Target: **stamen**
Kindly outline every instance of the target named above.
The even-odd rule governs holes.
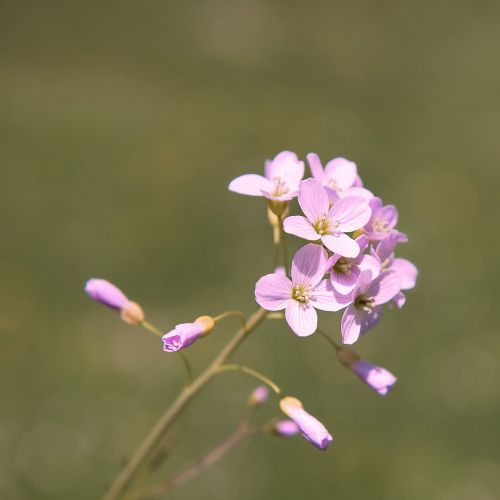
[[[338,273],[343,274],[350,275],[352,271],[351,272],[352,264],[353,260],[348,258],[342,257],[341,257],[333,267],[334,270]]]
[[[292,298],[297,301],[306,304],[310,301],[309,300],[310,292],[312,291],[310,286],[309,285],[303,286],[305,285],[295,285],[292,290]]]
[[[385,220],[383,221],[378,218],[376,218],[373,223],[373,227],[376,232],[390,232],[390,226],[389,222]]]
[[[280,177],[276,177],[273,179],[274,185],[273,196],[280,196],[289,192],[289,190],[288,186],[285,181],[283,181]]]
[[[364,311],[370,314],[372,313],[375,306],[375,301],[373,297],[367,297],[363,294],[359,294],[361,295],[358,295],[354,303],[355,307]]]

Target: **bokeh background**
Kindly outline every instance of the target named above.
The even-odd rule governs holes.
[[[304,402],[331,430],[337,441],[323,454],[300,439],[281,440],[264,436],[244,443],[219,465],[171,495],[176,499],[365,499],[494,500],[500,493],[499,416],[498,235],[500,43],[498,2],[320,1],[263,0],[148,2],[4,1],[0,3],[0,207],[1,211],[0,284],[0,495],[1,499],[98,499],[114,475],[182,385],[183,376],[178,359],[162,353],[159,339],[120,322],[115,314],[90,301],[82,291],[88,277],[108,277],[144,306],[150,320],[166,329],[204,313],[217,313],[228,308],[252,312],[254,282],[271,268],[271,237],[262,201],[229,193],[226,184],[238,174],[262,171],[264,160],[287,148],[301,155],[316,151],[324,160],[341,155],[355,160],[367,186],[400,210],[400,228],[411,237],[400,253],[418,264],[421,276],[404,309],[387,314],[379,327],[355,345],[361,355],[394,371],[400,379],[388,398],[379,397],[336,363],[333,352],[316,336],[299,340],[283,324],[271,323],[258,330],[234,359],[269,374]],[[220,378],[191,406],[169,437],[178,446],[157,477],[178,472],[233,430],[254,383],[237,374]],[[192,363],[199,369],[228,340],[236,321],[230,320],[210,338],[189,350]],[[339,315],[321,314],[322,327],[338,337]],[[273,400],[255,419],[263,420],[277,413]]]

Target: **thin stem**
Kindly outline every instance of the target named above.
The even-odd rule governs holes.
[[[237,317],[239,318],[242,325],[243,326],[246,324],[247,318],[244,313],[243,313],[239,311],[235,311],[231,310],[233,311],[227,311],[218,315],[213,318],[215,323],[219,321],[228,317]]]
[[[181,351],[179,351],[178,354],[180,357],[184,366],[186,372],[188,383],[191,383],[193,379],[193,372],[189,362],[185,354]],[[144,319],[140,324],[146,329],[156,335],[162,338],[163,333],[155,326]]]
[[[180,415],[193,399],[217,374],[219,368],[235,350],[251,331],[255,329],[264,319],[267,313],[264,309],[258,309],[248,320],[244,326],[240,327],[233,337],[205,370],[194,379],[192,383],[184,388],[163,414],[140,445],[127,464],[118,475],[105,496],[105,500],[115,500],[121,497],[143,466],[148,460],[165,434]]]
[[[275,320],[282,319],[284,318],[284,314],[281,312],[270,312],[266,317],[267,320]]]
[[[341,345],[336,342],[327,334],[326,333],[319,329],[316,330],[318,334],[333,346],[336,351],[340,350],[342,348]]]
[[[235,431],[226,438],[222,442],[194,464],[170,479],[154,486],[148,491],[147,491],[137,498],[145,499],[154,497],[158,495],[166,493],[180,486],[194,478],[206,469],[214,465],[232,450],[238,444],[247,437],[255,433],[257,431],[250,427],[246,419],[240,422]]]
[[[277,395],[281,395],[282,391],[280,387],[270,379],[257,371],[248,367],[242,365],[232,364],[227,364],[219,367],[218,372],[220,373],[228,371],[240,371],[259,381],[264,383],[270,387]]]

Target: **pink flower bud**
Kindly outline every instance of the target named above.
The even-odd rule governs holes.
[[[291,397],[285,397],[280,402],[280,407],[283,412],[296,423],[303,437],[320,450],[325,450],[333,439],[324,425],[311,415],[304,410],[302,404],[297,398]]]
[[[188,347],[198,340],[200,338],[209,334],[213,328],[215,323],[213,318],[209,316],[201,316],[192,323],[177,324],[175,329],[162,336],[162,339],[164,344],[163,349],[166,352],[175,352]]]
[[[292,420],[287,419],[283,419],[275,423],[273,428],[273,432],[278,435],[284,437],[290,437],[295,435],[299,433],[299,428],[296,423]]]
[[[269,389],[265,386],[259,386],[251,393],[248,400],[248,404],[253,407],[257,407],[263,405],[267,401],[269,394]]]
[[[387,395],[397,380],[397,378],[391,373],[385,369],[372,364],[363,360],[358,360],[350,366],[352,370],[359,378],[380,395]]]

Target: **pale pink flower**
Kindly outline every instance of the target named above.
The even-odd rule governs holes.
[[[385,239],[390,234],[394,232],[398,221],[398,211],[394,205],[384,205],[381,199],[377,197],[374,197],[368,201],[372,212],[368,222],[364,228],[364,232],[371,241],[379,241]],[[397,233],[400,234],[401,242],[407,237],[402,233]]]
[[[344,301],[350,304],[344,312],[341,323],[342,341],[345,344],[353,344],[358,339],[359,335],[363,334],[378,324],[381,318],[381,305],[387,303],[400,291],[401,283],[399,276],[393,272],[384,272],[373,280],[371,270],[366,270],[361,273],[354,289],[350,295],[345,297],[337,296],[337,300],[340,302]]]
[[[338,303],[335,298],[333,288],[329,280],[323,279],[328,258],[327,253],[320,245],[308,244],[300,249],[293,258],[291,272],[291,280],[286,276],[277,273],[269,274],[260,278],[256,285],[255,292],[256,301],[263,308],[270,311],[277,311],[285,309],[285,317],[292,330],[299,336],[307,336],[315,332],[317,328],[317,314],[315,308],[326,311],[338,311],[344,306]]]
[[[338,157],[331,160],[327,163],[324,170],[318,155],[314,153],[308,153],[307,158],[311,172],[314,178],[320,182],[329,192],[330,200],[335,200],[335,196],[341,198],[347,196],[359,196],[368,200],[372,198],[374,194],[362,187],[362,183],[357,173],[357,167],[355,163],[342,157]]]
[[[357,257],[360,251],[357,243],[345,233],[357,230],[365,225],[370,218],[371,211],[366,200],[360,197],[350,196],[340,199],[330,208],[328,194],[318,181],[314,179],[308,179],[302,182],[298,198],[299,204],[305,216],[289,216],[284,221],[284,228],[286,232],[311,241],[320,240],[331,251],[345,257],[352,258]]]
[[[265,166],[265,176],[254,174],[248,174],[237,177],[229,184],[229,190],[241,194],[253,196],[263,196],[271,200],[280,201],[289,201],[298,195],[300,183],[304,175],[304,163],[300,161],[295,153],[287,151],[283,151],[276,156],[272,161],[266,161]]]
[[[304,410],[302,403],[297,398],[291,397],[285,397],[280,402],[280,408],[286,415],[296,423],[303,437],[320,450],[325,450],[333,439],[333,438],[323,424],[314,417]]]
[[[339,254],[335,253],[329,259],[327,265],[327,272],[330,272],[330,279],[333,287],[339,294],[346,295],[351,293],[362,271],[370,269],[373,277],[379,276],[380,268],[380,261],[374,256],[361,253],[367,248],[369,240],[364,234],[355,239],[360,249],[360,254],[354,258],[343,257]]]

